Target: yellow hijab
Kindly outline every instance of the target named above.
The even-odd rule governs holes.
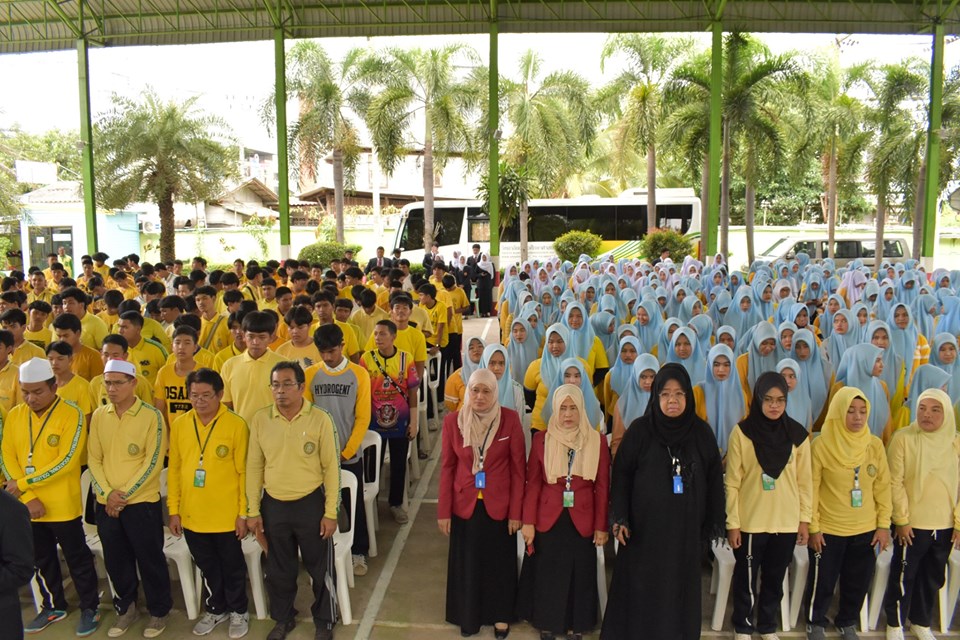
[[[916,420],[896,434],[900,437],[917,437],[915,453],[913,477],[908,479],[913,499],[919,499],[922,495],[925,480],[933,477],[941,480],[951,496],[953,505],[957,503],[958,493],[958,475],[960,475],[960,465],[954,447],[954,440],[956,436],[954,410],[949,395],[940,389],[927,389],[919,395],[918,402],[927,398],[935,400],[940,403],[943,409],[944,420],[942,426],[935,432],[923,431]]]
[[[558,387],[554,393],[551,416],[547,426],[545,437],[544,465],[547,482],[553,484],[566,477],[569,469],[571,474],[592,481],[596,479],[600,456],[601,436],[592,426],[585,410],[583,392],[577,385],[565,384]],[[579,410],[580,419],[577,427],[567,428],[562,425],[559,418],[561,404],[567,398],[572,398]],[[572,467],[569,467],[569,460],[568,456],[570,451],[575,451]]]
[[[862,391],[854,387],[843,387],[837,391],[829,406],[817,445],[841,468],[853,469],[863,464],[865,452],[870,443],[872,435],[867,424],[858,432],[852,432],[845,426],[845,416],[853,400],[858,398],[864,401],[867,407],[867,418],[869,418],[870,403]]]

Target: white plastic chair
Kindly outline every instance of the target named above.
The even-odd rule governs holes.
[[[199,616],[199,605],[196,586],[194,579],[195,567],[188,546],[184,537],[175,537],[164,524],[164,546],[163,551],[167,560],[176,566],[186,607],[188,619],[193,620]],[[165,501],[167,494],[167,469],[162,469],[160,475],[160,489],[161,501]]]
[[[102,545],[96,525],[89,524],[82,519],[82,525],[85,533],[86,543],[94,556],[95,564],[98,574],[106,576],[111,593],[111,596],[115,596],[115,591],[109,576],[106,570]],[[89,490],[92,483],[92,472],[88,469],[81,474],[80,482],[81,488],[82,514],[86,514],[87,502],[90,494]]]
[[[427,392],[427,384],[421,383],[418,387],[418,426],[422,437],[413,439],[410,447],[408,447],[409,479],[411,483],[415,480],[419,480],[421,476],[419,457],[417,453],[419,449],[419,443],[424,442],[429,436],[427,435],[429,430],[427,427],[428,419],[426,394]],[[410,456],[411,451],[414,453]]]
[[[788,573],[790,580],[789,619],[791,629],[797,627],[809,570],[809,559],[808,546],[795,546],[793,558]]]
[[[893,560],[893,544],[891,544],[877,556],[875,570],[868,595],[869,608],[868,615],[868,624],[870,630],[876,629],[878,622],[891,569],[891,564]]]
[[[597,587],[598,594],[600,615],[602,620],[606,607],[608,596],[606,580],[605,556],[603,547],[596,547],[596,554],[597,560],[596,565]],[[518,574],[522,569],[522,565],[526,548],[521,532],[519,530],[516,534],[517,546],[517,552]]]
[[[257,619],[262,620],[268,618],[264,573],[262,565],[263,549],[252,534],[242,540],[241,545],[247,567],[255,611]]]
[[[426,364],[427,380],[427,386],[434,409],[434,419],[432,425],[427,429],[427,433],[437,430],[437,425],[441,424],[440,415],[441,406],[439,403],[439,389],[441,362],[441,355],[438,353],[429,357]]]
[[[373,458],[376,462],[372,465],[364,464],[363,498],[369,542],[369,557],[376,557],[378,553],[376,536],[377,516],[377,500],[380,488],[380,460],[382,448],[382,439],[379,433],[368,429],[362,441],[360,451],[361,457],[365,457],[365,453],[368,448],[373,448]],[[371,468],[373,472],[371,480],[367,480],[367,470]]]
[[[354,537],[354,527],[358,497],[358,484],[356,476],[349,471],[345,472],[341,471],[341,489],[347,489],[350,493],[349,513],[350,517],[350,529],[344,532],[338,529],[334,534],[333,539],[335,551],[335,561],[337,580],[337,598],[340,608],[342,623],[346,625],[353,623],[352,611],[348,586],[354,587],[354,580],[351,549]]]
[[[947,566],[947,580],[945,585],[947,590],[945,602],[941,600],[942,606],[941,625],[943,634],[945,633],[944,629],[948,629],[952,623],[956,606],[960,592],[960,551],[953,549],[950,554]]]

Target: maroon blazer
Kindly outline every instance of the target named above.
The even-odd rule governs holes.
[[[484,469],[486,473],[486,488],[482,490],[485,507],[489,516],[495,520],[521,520],[524,483],[525,442],[519,417],[515,411],[503,407],[499,427],[490,437],[484,456]],[[473,514],[478,497],[473,472],[473,449],[464,447],[463,440],[457,421],[459,411],[448,415],[444,418],[442,437],[441,466],[438,507],[438,519],[451,519],[451,513],[463,519],[469,519]]]
[[[527,466],[527,475],[523,508],[523,524],[535,524],[536,531],[549,531],[563,512],[563,493],[565,489],[565,477],[554,484],[547,483],[544,464],[545,432],[541,431],[533,435],[531,451]],[[592,537],[594,532],[607,530],[610,465],[610,456],[605,437],[601,439],[600,454],[596,481],[590,481],[578,476],[573,476],[570,489],[574,491],[574,506],[569,509],[571,518],[578,532],[584,537]]]

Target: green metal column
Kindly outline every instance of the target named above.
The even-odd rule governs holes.
[[[722,44],[723,30],[722,23],[718,20],[712,23],[712,51],[709,147],[708,228],[700,230],[706,240],[706,250],[705,257],[709,259],[716,255],[718,248],[718,241],[720,222],[720,194],[722,122]]]
[[[498,0],[490,0],[489,47],[488,98],[488,122],[487,126],[489,139],[488,162],[488,183],[490,230],[490,257],[496,268],[499,268],[500,239],[499,184],[499,105],[498,101],[499,87],[498,54]]]
[[[96,213],[91,110],[90,106],[88,44],[85,38],[79,38],[77,43],[79,92],[81,122],[80,131],[82,148],[81,153],[81,165],[83,184],[84,210],[86,229],[86,253],[90,255],[98,251],[98,239]],[[81,21],[83,4],[81,1]]]
[[[289,200],[289,181],[286,102],[287,95],[285,77],[285,36],[282,26],[278,25],[274,30],[275,58],[275,97],[276,129],[278,140],[278,201],[281,253],[281,259],[290,258],[291,244]]]
[[[934,30],[932,52],[929,103],[929,119],[926,152],[926,179],[925,183],[923,231],[921,254],[927,268],[931,268],[936,242],[937,202],[940,189],[939,181],[940,175],[940,149],[943,84],[944,27],[938,18],[933,26]]]

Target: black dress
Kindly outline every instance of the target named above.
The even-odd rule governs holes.
[[[487,271],[478,266],[474,272],[476,279],[476,286],[477,290],[476,294],[478,302],[478,312],[480,317],[487,317],[493,312],[493,276]]]
[[[685,437],[669,449],[682,461],[684,493],[674,494],[672,460],[667,446],[657,435],[649,412],[631,425],[623,439],[614,462],[611,485],[611,512],[614,523],[625,523],[631,532],[628,544],[619,548],[601,634],[602,639],[653,638],[660,640],[689,640],[701,637],[701,557],[704,546],[710,538],[724,536],[725,508],[721,461],[715,437],[707,424],[694,416],[688,419],[692,423]]]

